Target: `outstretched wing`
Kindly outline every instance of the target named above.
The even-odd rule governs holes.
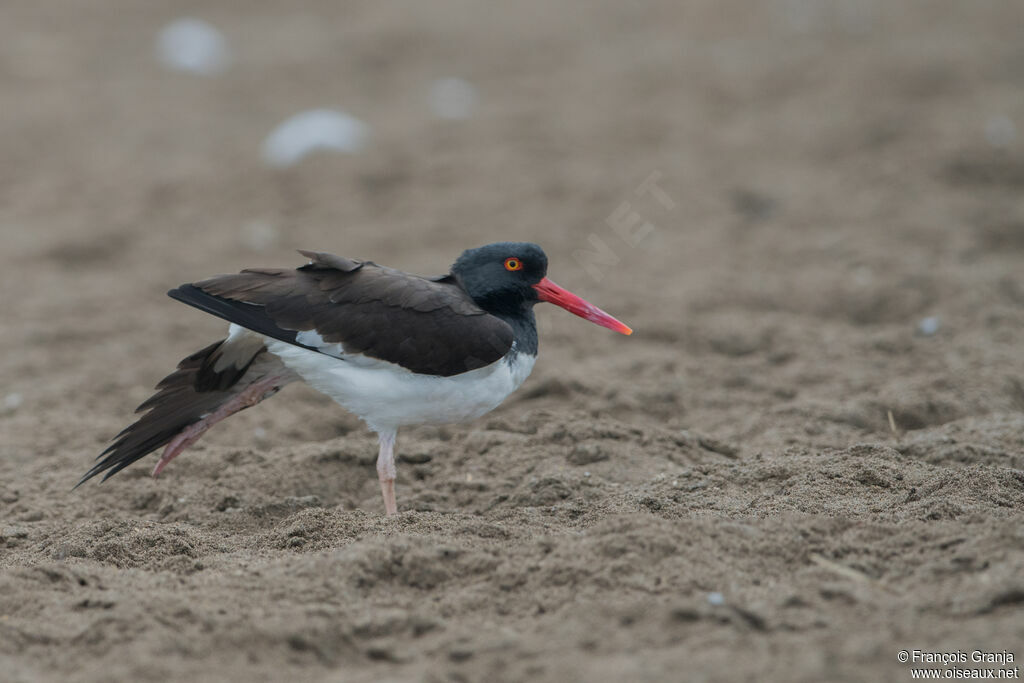
[[[224,275],[180,287],[167,293],[172,297],[258,333],[343,359],[356,353],[392,363],[417,373],[448,377],[489,365],[502,357],[511,349],[514,333],[508,324],[480,309],[450,276],[426,278],[365,262],[351,260],[329,254],[303,251],[311,262],[297,269],[248,269],[234,275]]]

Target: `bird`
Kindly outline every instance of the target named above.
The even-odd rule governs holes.
[[[469,421],[494,409],[528,378],[539,352],[534,304],[547,301],[594,323],[626,335],[633,334],[630,327],[547,278],[548,259],[540,245],[527,242],[499,242],[463,251],[445,275],[430,277],[414,275],[374,263],[321,252],[298,250],[309,261],[297,268],[251,268],[170,289],[168,296],[229,322],[227,336],[186,357],[156,387],[156,393],[135,409],[140,418],[116,435],[75,487],[102,473],[103,481],[163,446],[164,450],[151,473],[154,477],[215,424],[270,397],[292,382],[303,381],[358,417],[378,436],[379,448],[376,465],[386,516],[397,515],[395,445],[398,428],[421,424],[443,424]]]

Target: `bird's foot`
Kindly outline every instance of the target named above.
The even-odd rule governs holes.
[[[395,492],[394,479],[381,479],[380,483],[385,506],[385,511],[387,516],[393,516],[397,514],[397,506]]]
[[[377,470],[385,506],[385,511],[387,516],[397,515],[397,506],[395,492],[396,469],[394,456],[395,432],[391,431],[378,433],[380,447],[377,462]]]
[[[156,478],[171,460],[198,440],[215,422],[210,420],[211,415],[187,427],[170,441],[152,472],[152,477]]]

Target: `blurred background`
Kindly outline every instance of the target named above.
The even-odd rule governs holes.
[[[223,467],[240,448],[276,449],[286,463],[294,445],[348,436],[373,449],[358,423],[313,393],[295,387],[292,401],[242,414],[209,436],[208,450],[161,487],[129,472],[82,497],[64,493],[176,360],[223,335],[223,324],[164,297],[171,286],[246,267],[300,265],[299,248],[328,251],[425,274],[442,274],[463,249],[498,240],[536,240],[549,253],[551,278],[617,316],[637,331],[627,340],[548,307],[539,310],[542,354],[529,384],[495,418],[573,425],[591,419],[620,423],[611,458],[580,454],[600,502],[580,513],[588,525],[610,510],[658,510],[661,517],[775,516],[776,483],[764,483],[764,498],[727,485],[760,454],[820,453],[866,441],[893,444],[933,477],[970,463],[1020,468],[1019,419],[1024,403],[1024,4],[1017,0],[686,0],[479,3],[466,1],[132,2],[125,0],[5,0],[0,6],[0,332],[0,468],[7,518],[22,520],[26,539],[70,533],[68,520],[147,518],[218,525],[212,492],[190,511],[178,489]],[[828,599],[810,597],[788,629],[826,622],[814,638],[861,663],[889,647],[903,615],[964,587],[937,569],[923,580],[919,588],[857,639]],[[1020,494],[1006,479],[1003,506],[983,502],[995,483],[966,484],[958,512],[892,488],[897,520],[981,520],[1012,513]],[[245,495],[317,495],[340,509],[377,508],[370,468],[334,492],[322,484],[336,476],[310,461],[318,473],[286,492],[241,481]],[[817,480],[777,505],[827,517],[868,515],[880,489],[838,494]],[[582,475],[549,440],[485,466],[508,469],[508,487],[526,486],[520,456],[573,491]],[[490,510],[491,493],[437,494],[437,460],[409,485],[413,510]],[[664,487],[692,464],[712,487],[672,498]],[[523,538],[584,524],[576,516],[525,522]],[[413,450],[437,448],[454,433],[423,429],[404,442]],[[967,454],[948,451],[964,423],[977,447]],[[899,556],[880,536],[856,541],[881,557]],[[774,611],[777,582],[764,613],[770,629],[786,621]],[[812,681],[831,671],[823,660],[804,659]],[[956,610],[932,635],[952,634],[963,613]],[[792,564],[759,573],[785,585]],[[703,658],[730,662],[730,650],[707,648]],[[142,503],[128,495],[134,486],[155,487]],[[881,560],[863,571],[886,576]],[[922,554],[947,567],[935,548]],[[897,523],[879,512],[871,523]]]
[[[9,345],[21,349],[0,364],[12,392],[44,398],[47,389],[24,387],[42,372],[70,371],[87,361],[134,355],[158,338],[220,333],[219,323],[182,310],[162,295],[171,286],[247,266],[297,264],[296,248],[332,251],[426,274],[441,273],[464,248],[500,240],[537,240],[550,253],[552,278],[621,316],[640,332],[633,344],[675,363],[716,345],[739,357],[765,344],[819,347],[822,322],[858,326],[888,323],[914,329],[1016,334],[1024,288],[1019,279],[1024,233],[1022,140],[1024,52],[1019,39],[1024,11],[1015,1],[885,3],[872,0],[773,0],[765,2],[525,3],[485,9],[471,2],[341,3],[35,3],[13,0],[0,8],[0,224]],[[611,353],[621,340],[584,333],[566,316],[540,316],[559,369],[583,347]],[[1014,396],[1002,378],[997,395],[978,385],[970,400],[1005,407]],[[147,384],[133,363],[114,363],[117,389]],[[989,362],[1019,350],[997,346],[984,351]],[[886,357],[869,366],[888,373]]]

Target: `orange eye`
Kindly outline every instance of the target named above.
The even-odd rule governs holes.
[[[523,263],[519,259],[515,258],[507,258],[504,263],[505,268],[510,271],[517,271],[523,269]]]

